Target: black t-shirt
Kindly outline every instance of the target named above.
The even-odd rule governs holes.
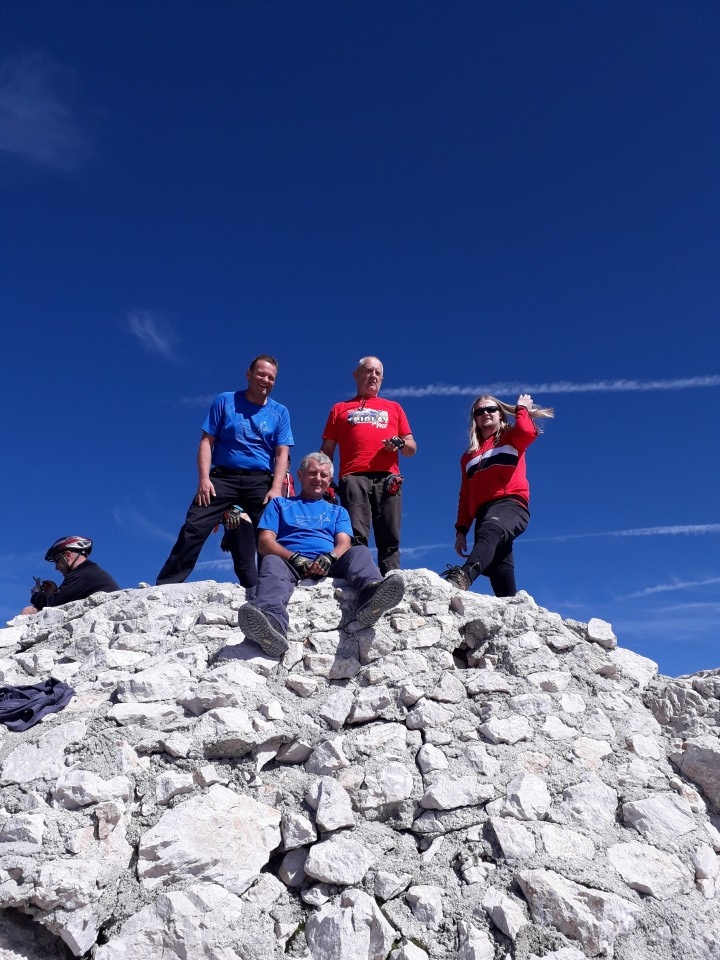
[[[75,600],[84,599],[97,592],[113,592],[121,589],[113,578],[93,561],[87,560],[69,572],[56,592],[51,594],[34,595],[31,603],[39,609],[58,606]]]

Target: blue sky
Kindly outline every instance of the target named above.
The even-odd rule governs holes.
[[[43,552],[55,537],[74,532],[95,538],[95,558],[125,587],[153,581],[174,540],[196,483],[195,454],[208,402],[218,392],[243,386],[248,359],[261,351],[278,355],[281,364],[274,397],[290,407],[298,454],[317,448],[330,404],[352,395],[352,371],[360,355],[377,354],[385,363],[384,393],[403,402],[420,448],[405,462],[404,566],[442,570],[452,560],[459,471],[469,405],[486,389],[511,401],[527,390],[558,414],[528,453],[532,523],[516,547],[518,582],[543,606],[580,621],[598,616],[612,622],[621,644],[657,660],[667,675],[717,667],[720,608],[718,449],[713,423],[720,392],[720,176],[720,8],[715,1],[508,2],[182,2],[7,0],[0,8],[0,302],[6,350],[1,381],[3,450],[0,617],[10,617],[26,602],[32,575],[49,575]],[[229,579],[216,536],[206,547],[194,578]]]

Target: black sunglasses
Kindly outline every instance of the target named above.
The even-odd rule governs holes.
[[[492,406],[478,407],[474,409],[473,414],[475,417],[480,416],[486,413],[488,414],[492,414],[496,413],[499,409],[499,407],[495,405],[490,405]]]

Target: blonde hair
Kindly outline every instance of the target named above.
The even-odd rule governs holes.
[[[468,452],[473,452],[479,449],[484,441],[475,421],[474,410],[479,400],[489,400],[499,408],[500,416],[500,422],[494,438],[494,445],[498,445],[503,434],[512,428],[513,424],[508,420],[508,416],[515,417],[516,406],[504,402],[490,395],[484,394],[475,398],[470,409],[469,440]],[[532,420],[550,418],[554,418],[554,408],[538,407],[534,406],[527,410]],[[536,424],[536,431],[541,432]]]

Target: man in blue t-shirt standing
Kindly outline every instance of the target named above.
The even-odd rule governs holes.
[[[301,487],[299,495],[291,498],[279,497],[269,502],[259,523],[258,550],[263,559],[255,599],[238,610],[239,626],[247,638],[257,643],[269,656],[281,656],[289,649],[286,637],[289,624],[287,605],[297,583],[303,579],[319,580],[329,575],[344,579],[358,591],[357,620],[365,626],[373,626],[384,613],[397,605],[404,595],[404,581],[398,573],[390,573],[384,580],[367,546],[352,546],[352,527],[349,515],[345,508],[325,499],[333,474],[332,460],[320,451],[304,456],[298,471]]]
[[[204,422],[197,458],[199,480],[197,490],[175,544],[156,581],[158,585],[185,581],[194,568],[203,545],[214,528],[232,515],[234,521],[227,524],[225,540],[232,556],[235,571],[241,585],[254,590],[258,580],[255,556],[255,529],[266,505],[281,493],[289,462],[289,448],[294,444],[288,410],[269,397],[276,380],[278,361],[270,355],[260,355],[254,359],[246,373],[248,386],[244,391],[222,393],[216,397]],[[252,523],[238,519],[241,513],[246,514]]]

